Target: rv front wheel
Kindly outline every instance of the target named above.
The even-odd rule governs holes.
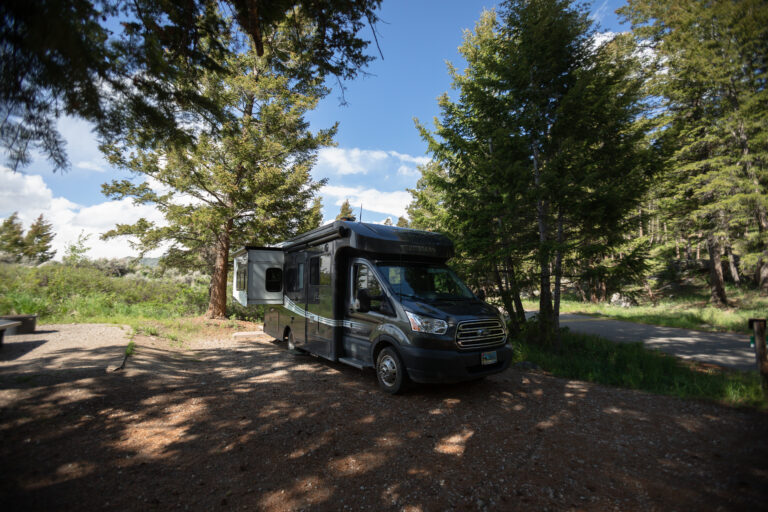
[[[404,390],[407,382],[407,377],[405,367],[398,353],[391,347],[385,347],[379,354],[377,359],[376,370],[378,380],[380,388],[385,391],[392,394],[397,394]]]

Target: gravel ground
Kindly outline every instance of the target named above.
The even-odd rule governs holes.
[[[105,371],[121,361],[128,338],[118,326],[41,326],[46,333],[33,339],[12,335],[0,355],[0,497],[4,510],[330,510],[766,510],[768,494],[768,413],[592,385],[514,369],[476,384],[420,387],[395,398],[377,391],[374,373],[287,352],[284,345],[264,336],[247,339],[210,339],[181,347],[166,340],[136,336],[137,351],[122,371]]]

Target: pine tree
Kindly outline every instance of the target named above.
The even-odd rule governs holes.
[[[331,144],[335,128],[312,133],[304,116],[326,91],[319,80],[299,83],[272,66],[271,54],[267,51],[261,58],[253,47],[246,53],[229,59],[225,66],[239,73],[207,73],[200,86],[205,94],[221,103],[220,108],[238,112],[236,119],[216,128],[217,138],[202,132],[196,146],[160,145],[147,150],[135,144],[130,154],[119,146],[107,147],[111,162],[151,178],[170,191],[154,191],[146,182],[116,181],[103,187],[105,193],[113,198],[134,197],[139,203],[153,203],[164,214],[167,226],[157,226],[142,218],[133,225],[120,225],[103,236],[131,236],[142,251],[154,249],[167,242],[172,244],[164,260],[175,265],[210,264],[211,275],[210,298],[207,317],[223,317],[226,312],[226,294],[229,252],[231,247],[248,243],[267,244],[281,240],[313,227],[319,222],[321,204],[314,197],[322,182],[314,182],[309,174],[318,149]],[[269,36],[273,42],[296,28],[292,25]]]
[[[400,216],[396,224],[397,227],[407,228],[409,227],[409,223],[408,219],[402,216]]]
[[[392,226],[393,224],[392,218],[391,217],[387,217],[383,223],[383,225],[388,226]]]
[[[17,262],[21,260],[24,255],[24,233],[23,228],[16,211],[2,222],[0,226],[0,252],[6,253],[12,260]]]
[[[586,14],[563,0],[522,1],[512,0],[503,3],[500,17],[485,11],[472,33],[467,33],[460,50],[469,65],[463,74],[450,69],[460,97],[455,102],[444,96],[440,99],[441,117],[433,134],[420,127],[439,168],[424,172],[414,194],[417,207],[408,211],[415,223],[432,219],[459,238],[459,249],[472,258],[475,271],[492,275],[510,317],[525,321],[519,294],[521,277],[533,266],[538,274],[540,339],[547,344],[558,331],[559,296],[564,266],[578,261],[588,272],[595,262],[614,256],[616,246],[623,242],[627,213],[637,205],[648,185],[643,125],[635,122],[640,113],[640,86],[630,40],[624,37],[595,49],[591,26]]]
[[[242,47],[227,37],[232,27],[222,20],[218,8],[231,14],[243,40],[248,37],[260,56],[267,51],[275,67],[301,81],[334,76],[340,81],[352,78],[374,58],[365,51],[370,42],[360,35],[367,24],[375,33],[379,0],[285,0],[264,2],[260,0],[189,0],[181,2],[149,0],[36,0],[33,6],[22,0],[6,0],[0,3],[0,113],[0,146],[6,150],[10,167],[14,169],[28,164],[33,150],[38,150],[50,159],[57,170],[69,166],[64,139],[55,127],[60,114],[75,115],[95,123],[97,133],[105,142],[141,133],[141,143],[173,142],[196,143],[195,123],[213,118],[223,123],[231,114],[197,88],[205,73],[228,71],[222,64]],[[278,26],[288,23],[295,28],[287,38],[270,38]],[[301,28],[295,17],[310,21]]]
[[[354,220],[355,216],[351,207],[348,199],[345,199],[341,206],[339,214],[336,216],[336,220],[348,218]]]
[[[666,215],[678,225],[674,229],[684,235],[700,232],[709,252],[711,296],[714,304],[726,304],[722,266],[723,254],[734,249],[740,252],[742,265],[754,269],[755,279],[763,292],[768,293],[768,139],[768,90],[765,86],[766,59],[768,55],[768,4],[759,0],[704,2],[693,0],[666,2],[650,0],[631,0],[622,11],[632,22],[635,37],[653,50],[651,93],[658,101],[658,132],[666,154],[665,192],[662,196]]]
[[[42,263],[50,260],[55,256],[56,252],[51,250],[51,244],[54,237],[52,225],[45,220],[43,215],[41,214],[30,227],[24,238],[24,254],[28,259],[37,263]]]

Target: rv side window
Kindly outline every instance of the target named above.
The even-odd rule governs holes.
[[[309,262],[309,285],[319,285],[320,256],[316,257],[312,257]]]
[[[267,268],[265,276],[265,286],[267,292],[280,292],[282,289],[282,269],[278,268]]]
[[[363,264],[354,264],[354,273],[353,300],[358,297],[361,290],[365,290],[370,300],[370,310],[388,315],[392,315],[392,308],[378,280],[368,266]]]
[[[236,278],[236,291],[243,291],[246,289],[247,275],[247,265],[242,264],[238,266]]]

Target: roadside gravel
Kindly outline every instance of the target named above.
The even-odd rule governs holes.
[[[678,399],[554,378],[543,373],[511,370],[476,384],[419,387],[400,397],[379,393],[373,373],[286,351],[284,345],[262,335],[248,339],[209,339],[180,346],[165,339],[136,336],[136,353],[121,372],[106,372],[106,367],[120,363],[127,340],[126,332],[114,326],[42,326],[47,332],[31,350],[0,353],[0,499],[6,510],[286,510],[763,510],[768,500],[768,417],[766,413]],[[22,340],[10,336],[6,348]]]

